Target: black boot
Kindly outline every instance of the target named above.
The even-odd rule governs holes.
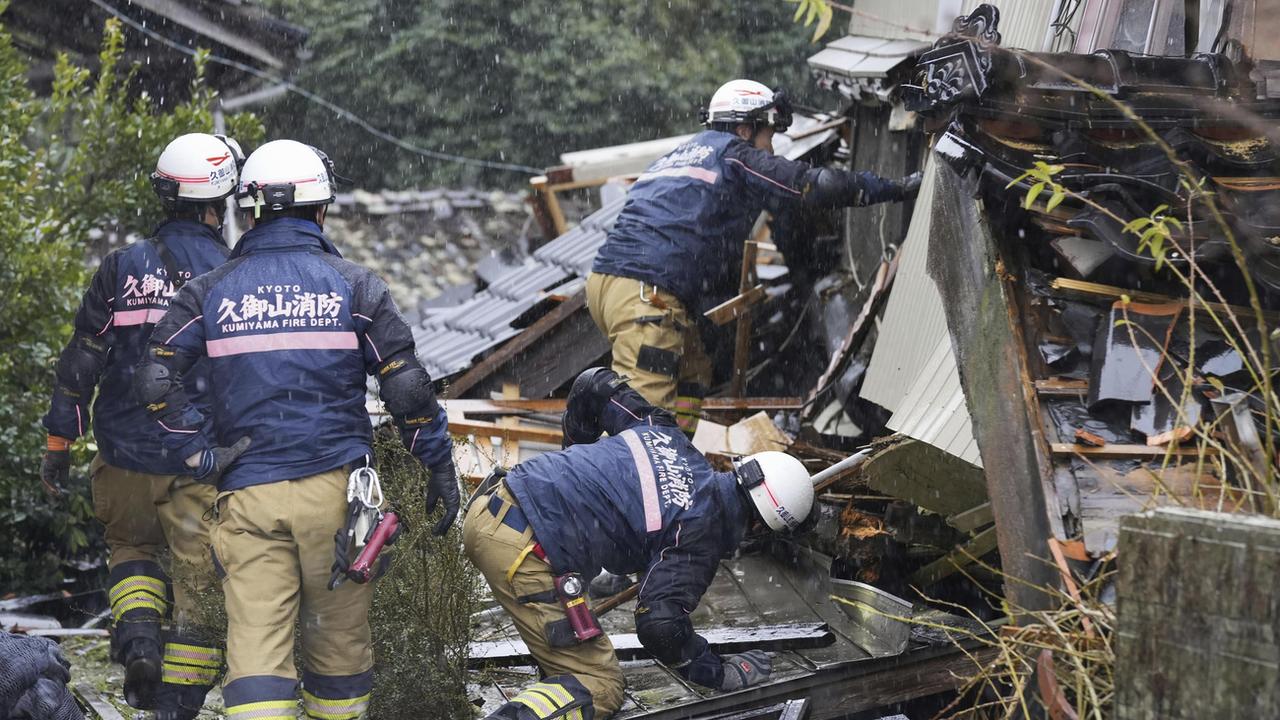
[[[126,702],[132,707],[145,710],[155,708],[156,696],[161,680],[162,666],[160,645],[150,638],[136,638],[126,643],[122,650],[122,660],[125,667],[124,691]]]

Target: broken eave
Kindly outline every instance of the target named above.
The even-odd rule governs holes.
[[[820,87],[836,90],[846,97],[857,98],[872,95],[886,100],[889,92],[901,75],[900,70],[909,66],[914,56],[928,47],[928,43],[918,40],[885,38],[855,35],[847,35],[830,43],[807,60],[812,74]]]

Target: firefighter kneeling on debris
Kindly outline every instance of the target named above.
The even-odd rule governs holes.
[[[224,263],[229,252],[220,232],[226,198],[234,191],[243,157],[238,143],[222,136],[194,133],[175,138],[161,154],[150,180],[168,215],[151,239],[132,243],[107,255],[99,266],[75,316],[73,337],[58,359],[56,390],[44,422],[49,434],[40,476],[48,492],[57,496],[69,473],[71,441],[88,431],[89,401],[94,398],[92,418],[99,451],[90,468],[95,515],[105,526],[105,539],[110,550],[109,597],[114,620],[112,658],[125,666],[124,695],[134,708],[155,709],[158,720],[194,719],[222,668],[221,637],[199,617],[197,596],[214,583],[209,551],[210,521],[206,513],[216,493],[198,468],[190,468],[163,446],[164,430],[151,421],[131,392],[130,375],[146,351],[149,336],[183,283]],[[205,366],[195,366],[185,379],[194,403],[207,405]],[[169,633],[161,635],[161,622],[172,611]],[[171,557],[174,583],[164,569]]]
[[[744,458],[733,472],[716,472],[677,427],[674,416],[646,401],[611,370],[596,367],[581,374],[571,389],[564,421],[566,450],[541,455],[485,480],[469,501],[463,531],[465,552],[485,577],[497,601],[510,614],[544,677],[488,717],[503,720],[593,719],[609,717],[623,702],[624,680],[612,645],[587,608],[583,584],[604,568],[616,573],[643,573],[635,614],[638,639],[651,654],[693,683],[730,692],[765,681],[771,673],[771,660],[763,650],[721,657],[694,630],[688,617],[710,584],[722,558],[735,551],[749,526],[760,520],[772,531],[794,532],[809,518],[814,496],[810,478],[800,461],[780,452],[766,452]]]
[[[416,355],[413,337],[383,281],[363,267],[342,259],[322,231],[327,205],[333,201],[334,167],[322,152],[292,140],[276,140],[257,149],[246,161],[237,197],[254,219],[226,264],[186,284],[153,334],[147,360],[134,374],[135,391],[167,433],[174,453],[219,475],[213,535],[214,560],[222,573],[227,615],[227,677],[223,692],[228,720],[293,720],[296,708],[295,627],[301,618],[303,707],[308,717],[341,720],[364,716],[370,700],[373,661],[368,613],[373,593],[368,574],[350,583],[352,538],[382,527],[378,514],[381,494],[367,468],[373,433],[365,402],[367,373],[378,376],[381,396],[407,447],[431,472],[427,501],[428,511],[443,499],[446,513],[434,531],[443,535],[457,515],[459,499],[445,414]],[[212,404],[210,419],[191,404],[179,379],[199,358],[207,358]]]
[[[701,314],[738,294],[744,243],[762,210],[777,214],[804,208],[832,208],[900,201],[915,194],[921,181],[919,172],[896,182],[868,172],[851,172],[809,165],[773,155],[774,132],[785,132],[793,118],[786,94],[749,80],[731,80],[716,91],[702,115],[706,129],[655,162],[634,182],[624,207],[596,257],[586,287],[590,315],[612,346],[612,369],[628,377],[635,390],[656,405],[675,412],[681,428],[692,436],[713,371],[700,334]]]

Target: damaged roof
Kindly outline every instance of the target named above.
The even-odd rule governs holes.
[[[611,202],[586,218],[576,227],[537,250],[519,265],[492,281],[489,286],[458,305],[430,312],[414,330],[414,339],[428,372],[436,379],[449,377],[471,366],[479,355],[520,333],[524,327],[515,321],[551,295],[567,296],[576,293],[589,270],[594,257],[625,203],[624,197]]]
[[[1248,281],[1258,284],[1264,314],[1273,319],[1279,282],[1280,160],[1272,138],[1280,104],[1261,95],[1244,66],[1223,55],[1152,57],[1107,50],[1090,55],[1009,52],[1000,48],[999,12],[987,5],[956,23],[956,31],[922,56],[911,106],[945,128],[934,147],[946,178],[932,198],[936,221],[931,224],[929,269],[951,305],[967,291],[966,266],[997,262],[994,282],[1007,282],[1006,298],[1019,368],[1026,411],[1021,418],[976,417],[983,458],[1004,457],[1013,422],[1028,422],[1040,469],[1017,476],[1043,478],[1044,506],[1053,535],[1097,557],[1115,548],[1118,516],[1167,502],[1236,507],[1250,503],[1248,458],[1266,438],[1253,424],[1247,349],[1266,341],[1253,334]],[[971,371],[964,378],[971,407],[988,415],[996,405],[984,400],[1003,391],[999,373]],[[960,354],[990,364],[992,355],[972,345],[990,342],[954,313],[947,318]],[[1177,218],[1156,246],[1133,229],[1161,222],[1164,212]],[[1216,305],[1188,306],[1189,289],[1177,276],[1189,274]],[[1216,325],[1206,313],[1227,314],[1228,303],[1240,326]],[[1201,463],[1222,453],[1237,460]],[[1238,264],[1228,230],[1245,259]],[[1038,167],[1049,175],[1028,177],[1026,171]],[[984,218],[975,227],[964,225],[970,216]],[[1063,72],[1090,84],[1085,90]],[[975,72],[955,73],[957,62]]]

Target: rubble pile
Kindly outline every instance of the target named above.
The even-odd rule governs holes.
[[[1045,440],[1047,503],[1054,535],[1097,556],[1115,549],[1118,516],[1166,501],[1212,507],[1263,509],[1268,479],[1260,454],[1274,442],[1264,429],[1273,410],[1266,401],[1265,322],[1275,319],[1280,262],[1280,159],[1272,136],[1280,107],[1250,79],[1250,66],[1219,53],[1188,58],[1139,56],[1111,49],[1090,55],[1026,53],[999,48],[998,11],[985,5],[956,24],[956,33],[940,41],[920,60],[920,82],[908,104],[941,131],[935,149],[945,181],[939,197],[959,208],[977,199],[982,233],[989,233],[1011,293],[1009,312],[1020,327],[1029,410]],[[974,227],[934,220],[932,264],[987,252]]]

